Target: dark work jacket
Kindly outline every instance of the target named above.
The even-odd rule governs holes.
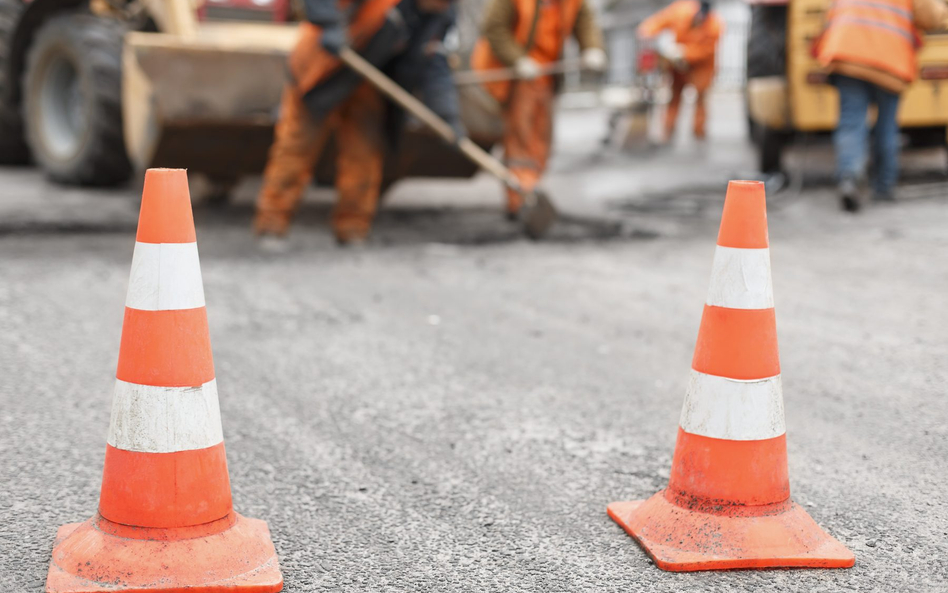
[[[458,130],[460,119],[460,109],[452,74],[442,42],[455,21],[454,7],[443,13],[424,13],[417,9],[416,0],[401,0],[382,27],[358,53],[410,92],[417,93],[429,108]],[[362,76],[344,66],[304,93],[302,101],[316,118],[325,117],[363,83]],[[324,27],[347,22],[347,18],[339,10],[335,0],[304,0],[306,18],[314,24]],[[394,106],[390,106],[387,121],[391,132],[400,129],[404,119],[404,113]]]

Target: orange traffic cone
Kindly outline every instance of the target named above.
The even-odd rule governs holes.
[[[760,182],[733,181],[729,183],[712,271],[711,286],[703,314],[692,365],[693,369],[683,408],[668,487],[645,501],[619,502],[608,505],[608,514],[641,545],[661,569],[673,571],[781,567],[845,568],[854,565],[854,554],[820,528],[802,508],[790,500],[783,405],[772,289],[764,186]]]
[[[267,525],[262,521],[245,518],[233,511],[199,260],[185,170],[157,169],[146,171],[138,231],[128,290],[98,515],[83,523],[65,525],[58,530],[46,586],[48,593],[70,593],[130,591],[270,593],[282,590],[282,577]]]

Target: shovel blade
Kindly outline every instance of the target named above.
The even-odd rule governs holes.
[[[522,221],[524,232],[530,239],[537,240],[542,238],[547,234],[554,224],[557,218],[557,212],[552,202],[546,194],[541,191],[535,191],[531,199],[527,199],[522,212]]]

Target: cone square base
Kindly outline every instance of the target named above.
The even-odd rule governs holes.
[[[646,501],[615,502],[609,505],[607,511],[610,517],[635,539],[661,569],[678,572],[709,570],[803,567],[824,568],[845,568],[853,566],[855,561],[853,553],[823,530],[799,505],[790,502],[777,508],[778,512],[749,516],[736,516],[708,513],[680,507],[668,501],[663,490]]]
[[[237,515],[232,527],[213,535],[183,539],[133,539],[109,534],[97,526],[98,517],[85,522],[64,525],[58,530],[46,584],[47,593],[151,592],[184,593],[240,592],[245,593],[276,593],[282,589],[283,581],[276,554],[266,522]]]

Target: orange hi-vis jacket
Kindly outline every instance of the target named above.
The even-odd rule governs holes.
[[[723,24],[719,16],[712,11],[707,16],[703,22],[695,26],[694,21],[700,7],[699,2],[692,0],[679,0],[643,21],[638,28],[639,35],[646,37],[653,37],[665,30],[671,30],[675,35],[677,43],[683,46],[683,58],[692,68],[709,65],[713,69],[717,42],[723,32]]]
[[[341,61],[321,47],[320,40],[322,33],[321,27],[305,21],[300,27],[300,36],[289,57],[289,69],[294,83],[298,90],[305,93],[341,67]],[[363,0],[360,4],[353,0],[340,0],[338,4],[340,11],[344,14],[354,12],[349,19],[348,34],[352,46],[358,49],[368,42],[382,27],[389,11],[397,5],[400,0]]]
[[[509,0],[514,4],[516,12],[516,20],[513,33],[518,44],[525,49],[526,55],[542,65],[560,60],[566,40],[572,35],[578,14],[584,0]],[[472,68],[479,70],[503,69],[507,66],[494,53],[486,38],[481,37],[475,45],[471,58]],[[498,101],[505,103],[510,93],[511,81],[488,82],[483,85]]]
[[[868,80],[895,92],[903,90],[917,75],[916,50],[919,40],[913,22],[913,0],[834,0],[828,15],[827,28],[819,39],[816,51],[817,58],[822,66],[836,72]]]

